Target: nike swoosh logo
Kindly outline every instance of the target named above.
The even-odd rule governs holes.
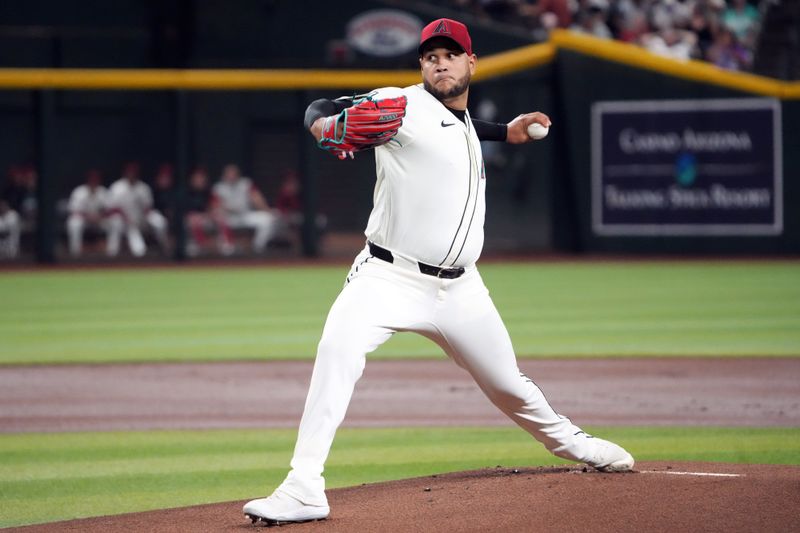
[[[454,123],[445,123],[442,119],[441,126],[442,127],[448,127],[456,124]]]

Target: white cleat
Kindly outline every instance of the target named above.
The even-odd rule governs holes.
[[[243,506],[243,513],[254,523],[261,521],[269,525],[296,522],[303,522],[326,519],[330,512],[329,506],[318,506],[308,505],[277,489],[270,497],[252,500]]]
[[[635,462],[631,454],[620,446],[612,442],[598,438],[591,439],[595,446],[595,451],[592,459],[585,461],[588,465],[593,467],[602,472],[628,472],[632,470]]]

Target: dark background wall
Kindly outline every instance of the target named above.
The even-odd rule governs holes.
[[[0,34],[0,67],[139,68],[302,68],[417,68],[415,51],[398,57],[377,59],[352,50],[341,62],[330,55],[331,47],[343,41],[348,20],[369,9],[395,7],[392,2],[349,2],[330,9],[323,3],[253,0],[239,0],[234,4],[211,0],[98,2],[63,2],[38,0],[22,3],[0,2],[0,16],[5,28]],[[190,165],[206,165],[213,180],[225,163],[238,162],[270,198],[275,196],[283,171],[306,166],[317,174],[320,210],[327,213],[331,231],[356,232],[363,230],[371,205],[374,168],[371,155],[362,155],[354,161],[341,162],[314,148],[312,138],[299,130],[305,106],[316,98],[358,93],[368,88],[353,87],[350,91],[297,91],[192,92],[188,94],[191,122]],[[55,98],[53,183],[58,198],[65,198],[89,168],[100,168],[108,183],[117,178],[125,161],[140,160],[147,181],[161,163],[174,158],[173,100],[167,92],[106,91],[58,91]],[[543,248],[549,245],[546,180],[551,160],[548,149],[539,146],[513,150],[501,146],[489,164],[492,217],[487,225],[490,247],[500,250]],[[471,104],[474,113],[480,104],[494,106],[496,120],[509,120],[523,110],[550,110],[549,68],[474,86]],[[34,160],[34,102],[31,91],[0,91],[0,169]],[[530,37],[498,29],[490,23],[468,20],[478,57],[531,43]],[[424,22],[450,13],[404,9]]]
[[[521,147],[485,146],[488,180],[487,252],[524,252],[554,250],[573,252],[740,253],[798,253],[800,221],[792,208],[798,195],[800,102],[783,101],[785,200],[785,234],[775,237],[743,238],[612,238],[593,235],[589,222],[590,107],[595,101],[735,97],[744,93],[707,83],[691,82],[562,50],[554,64],[472,85],[469,110],[475,116],[506,122],[521,112],[541,109],[555,122],[548,140]],[[368,9],[397,7],[398,2],[363,1],[346,3],[331,9],[327,3],[256,0],[238,0],[235,4],[219,0],[125,1],[118,2],[33,0],[26,2],[0,2],[0,67],[229,68],[416,68],[416,52],[383,60],[352,51],[339,53],[349,19]],[[319,210],[328,215],[330,232],[358,233],[363,230],[371,205],[374,171],[372,156],[365,154],[343,163],[314,148],[312,138],[301,130],[303,110],[313,99],[359,93],[367,88],[355,87],[346,91],[199,91],[187,93],[190,120],[189,165],[205,165],[214,180],[224,163],[237,162],[271,198],[275,195],[283,172],[291,169],[310,174],[317,186]],[[174,95],[165,91],[55,91],[50,182],[57,198],[65,198],[89,168],[100,168],[108,183],[117,178],[125,161],[140,160],[147,181],[160,163],[175,159]],[[0,91],[0,169],[35,160],[35,101],[32,91]],[[487,22],[467,19],[479,58],[489,54],[530,44],[530,37]],[[414,5],[404,9],[424,22],[452,14]]]

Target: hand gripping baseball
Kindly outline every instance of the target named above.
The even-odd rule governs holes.
[[[354,105],[344,110],[339,114],[325,118],[322,128],[322,135],[318,143],[320,148],[333,152],[339,159],[343,159],[355,152],[371,149],[386,143],[397,134],[406,111],[407,100],[405,96],[375,100],[368,96],[355,101]]]

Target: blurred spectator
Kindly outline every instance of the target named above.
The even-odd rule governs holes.
[[[646,8],[645,7],[645,0],[619,0],[613,4],[609,16],[610,28],[616,39],[626,42],[638,42],[641,36],[649,31]]]
[[[15,258],[19,252],[19,246],[22,229],[22,222],[19,211],[14,207],[23,205],[22,196],[23,191],[21,187],[22,179],[22,171],[21,167],[13,165],[8,168],[8,179],[0,195],[0,257]]]
[[[19,215],[15,210],[11,209],[9,205],[4,199],[0,199],[0,257],[14,258],[18,255],[21,230],[21,223]]]
[[[748,3],[747,0],[729,0],[727,9],[722,13],[722,23],[733,32],[740,43],[749,48],[755,44],[755,33],[759,23],[760,15],[758,9]]]
[[[300,197],[300,183],[297,173],[293,170],[286,170],[283,174],[280,189],[275,204],[279,212],[284,215],[291,215],[302,211],[302,205]]]
[[[35,222],[37,201],[36,196],[37,172],[33,165],[25,165],[23,166],[10,166],[8,174],[9,180],[4,188],[1,196],[11,210],[15,211],[20,217],[23,225],[33,225]]]
[[[283,171],[281,185],[275,203],[276,210],[281,214],[276,234],[290,243],[297,238],[297,233],[301,228],[305,219],[301,197],[301,185],[299,177],[296,171],[292,169]],[[324,214],[318,213],[315,219],[315,226],[318,232],[324,231],[327,226],[327,218]]]
[[[491,18],[529,30],[534,39],[543,40],[553,28],[564,28],[602,38],[613,38],[626,42],[637,43],[662,56],[681,59],[694,58],[725,64],[731,69],[735,63],[738,69],[750,69],[760,23],[760,13],[755,4],[762,0],[667,0],[450,0],[450,4],[461,10],[469,10],[482,17]],[[721,43],[715,47],[713,61],[707,53],[724,23],[737,35],[737,45],[724,54],[720,54]],[[720,36],[724,42],[728,36]]]
[[[174,179],[173,166],[168,163],[162,163],[159,167],[153,182],[153,204],[155,209],[169,219],[173,218],[175,208],[176,196],[174,185]]]
[[[530,13],[538,16],[541,25],[547,29],[558,28],[568,28],[572,23],[572,11],[570,8],[568,0],[537,0],[539,1],[527,3],[522,9],[523,13]]]
[[[152,230],[164,253],[168,250],[167,227],[167,220],[161,213],[153,209],[153,199],[150,187],[139,179],[139,163],[131,162],[126,165],[122,177],[111,185],[109,192],[109,201],[111,225],[108,250],[110,255],[117,255],[119,248],[121,234],[124,230],[132,254],[138,257],[145,255],[147,248],[141,231],[146,226]]]
[[[234,164],[229,164],[224,167],[220,180],[214,185],[212,192],[214,209],[221,214],[226,225],[232,229],[248,228],[254,230],[252,245],[253,250],[257,253],[263,252],[276,230],[276,216],[270,209],[265,199],[249,178],[242,176],[239,167]]]
[[[651,28],[656,31],[661,31],[674,28],[687,28],[691,17],[693,5],[685,0],[662,0],[650,3],[649,19]]]
[[[696,35],[689,31],[672,28],[667,28],[657,32],[647,33],[641,37],[641,43],[646,49],[655,54],[674,59],[686,61],[691,58],[696,45],[697,39]]]
[[[102,184],[102,177],[98,170],[92,169],[87,172],[85,183],[75,188],[70,196],[68,208],[69,212],[66,224],[68,237],[68,243],[70,254],[78,257],[82,251],[84,231],[88,229],[96,231],[102,230],[106,235],[106,250],[109,255],[115,255],[116,251],[112,249],[110,235],[112,231],[112,223],[108,216],[108,191]],[[115,228],[116,233],[121,233],[121,228]]]
[[[606,22],[606,17],[608,5],[607,0],[585,0],[575,18],[575,22],[570,28],[571,30],[591,35],[595,37],[606,39],[611,39],[613,36]]]
[[[689,28],[697,37],[697,56],[702,59],[707,57],[707,51],[714,40],[715,36],[719,30],[719,13],[724,6],[724,2],[718,1],[698,0],[694,8],[689,24]]]
[[[191,174],[188,185],[186,201],[186,224],[189,229],[190,236],[187,245],[187,255],[196,256],[203,249],[207,248],[209,240],[208,231],[216,229],[219,252],[223,255],[231,255],[234,251],[233,236],[225,223],[224,218],[219,210],[212,210],[212,194],[206,170],[202,167],[197,167]]]
[[[714,41],[708,49],[707,54],[709,61],[721,68],[729,70],[748,70],[752,64],[752,55],[748,49],[739,41],[735,33],[727,27],[723,27],[718,32]]]

